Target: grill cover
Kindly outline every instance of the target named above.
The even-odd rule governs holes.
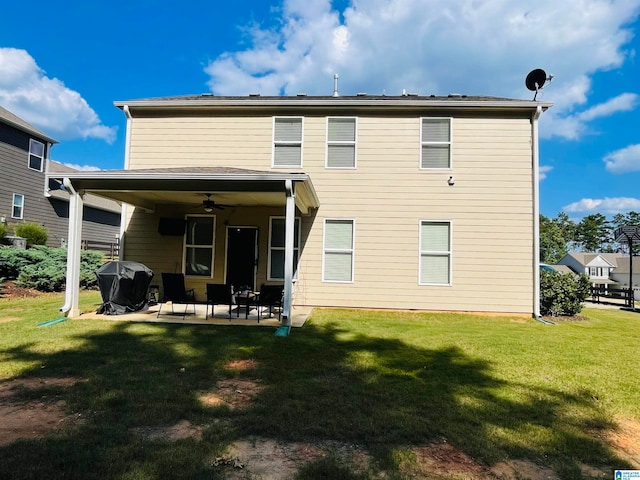
[[[149,286],[154,275],[153,271],[143,264],[129,261],[112,261],[105,264],[95,271],[103,302],[96,313],[111,315],[118,315],[142,310],[147,302]]]

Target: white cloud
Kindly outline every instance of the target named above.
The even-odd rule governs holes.
[[[543,120],[541,130],[541,137],[548,138],[555,136],[573,140],[577,139],[588,131],[588,122],[596,119],[613,115],[619,112],[633,111],[640,102],[640,96],[633,93],[624,93],[602,103],[591,107],[583,111],[567,115],[562,113],[558,114],[551,110]],[[579,101],[576,97],[576,103],[583,103],[587,99]]]
[[[74,169],[80,171],[100,171],[102,170],[98,167],[89,165],[81,165],[69,163],[64,163],[62,164],[66,166]]]
[[[636,211],[640,210],[640,199],[625,197],[609,198],[608,197],[601,199],[595,199],[585,198],[571,204],[564,206],[562,210],[570,213],[587,212],[609,214],[624,213],[630,211]]]
[[[0,104],[10,111],[58,140],[96,138],[111,143],[115,142],[117,128],[103,125],[96,113],[81,96],[79,93],[66,87],[62,81],[47,76],[27,51],[13,48],[0,48]]]
[[[350,95],[360,93],[397,95],[404,89],[424,95],[458,93],[530,99],[534,96],[523,85],[528,70],[541,67],[556,77],[539,94],[537,99],[554,102],[556,106],[542,116],[541,136],[575,139],[587,131],[586,122],[636,106],[637,95],[622,94],[594,108],[584,109],[591,90],[591,76],[596,72],[618,68],[633,52],[624,50],[633,36],[628,26],[640,13],[640,0],[540,0],[534,3],[494,0],[490,2],[431,0],[426,8],[424,0],[352,0],[349,7],[340,12],[333,10],[329,0],[286,0],[275,28],[252,27],[250,48],[242,51],[227,52],[209,64],[205,70],[210,76],[209,88],[219,95],[245,95],[249,93],[332,95],[333,73],[340,73],[340,93]]]
[[[605,167],[607,171],[618,174],[633,171],[640,171],[640,144],[635,144],[608,154],[604,157]]]
[[[553,170],[553,167],[551,166],[540,166],[539,169],[539,177],[540,181],[546,179],[548,173]]]

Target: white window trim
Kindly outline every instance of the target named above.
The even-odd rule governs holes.
[[[418,285],[435,286],[453,286],[453,222],[452,220],[447,220],[421,219],[418,223],[418,238],[419,242],[418,261]],[[448,266],[449,272],[449,283],[435,283],[423,282],[421,276],[421,260],[423,255],[442,255],[447,254],[449,258]],[[433,251],[423,250],[422,243],[421,226],[426,223],[449,223],[449,251]]]
[[[213,219],[212,244],[205,246],[203,245],[187,244],[187,239],[188,233],[186,230],[183,239],[182,272],[186,277],[195,278],[213,278],[215,274],[215,254],[216,232],[216,215],[204,214],[189,214],[185,216],[186,225],[188,228],[188,219],[191,217],[209,217]],[[190,275],[186,273],[187,253],[187,248],[211,248],[212,252],[212,256],[210,269],[211,273],[209,277],[201,275]]]
[[[25,195],[21,194],[14,193],[12,199],[11,218],[16,219],[24,219],[25,199]],[[14,216],[14,210],[17,205],[16,204],[16,197],[21,197],[22,199],[22,204],[20,207],[20,216]]]
[[[304,144],[304,116],[274,116],[272,120],[272,144],[271,167],[274,168],[303,168]],[[276,119],[301,119],[301,137],[299,142],[277,142],[280,145],[300,145],[300,164],[296,166],[292,165],[275,165],[275,156],[276,142],[275,137],[276,129]]]
[[[267,266],[267,281],[283,281],[285,278],[276,278],[271,276],[271,264],[272,250],[280,250],[284,252],[285,247],[272,247],[272,219],[279,219],[286,220],[286,216],[270,216],[269,219],[268,253]],[[294,243],[294,252],[298,250],[298,265],[300,261],[301,230],[302,223],[301,221],[301,217],[294,217],[294,224],[298,222],[298,237],[297,241],[298,247],[295,247],[295,240]],[[298,280],[298,270],[297,265],[294,264],[294,272],[293,281]]]
[[[453,117],[419,117],[420,141],[420,148],[419,169],[422,171],[449,171],[453,169]],[[423,145],[449,145],[449,166],[445,168],[433,168],[423,167]],[[423,140],[423,128],[422,124],[424,119],[435,120],[449,120],[449,141],[445,142],[428,142]]]
[[[357,154],[358,124],[358,117],[339,117],[334,116],[330,117],[327,117],[326,124],[326,132],[325,163],[325,169],[346,170],[353,170],[357,169]],[[354,127],[354,141],[329,141],[329,123],[331,119],[353,119],[355,124]],[[354,165],[350,167],[341,167],[329,166],[329,145],[354,145]]]
[[[323,222],[323,239],[322,262],[322,282],[327,283],[332,283],[351,284],[355,282],[355,250],[356,228],[356,222],[354,218],[346,218],[332,217],[330,218],[325,218]],[[352,224],[352,244],[350,249],[333,249],[327,250],[325,243],[326,243],[326,225],[328,221],[350,221]],[[346,252],[351,253],[351,280],[329,280],[325,278],[325,259],[326,253],[344,253]]]
[[[45,144],[37,140],[31,138],[29,142],[28,163],[27,165],[29,169],[36,171],[42,172],[44,168],[44,161],[46,152],[46,148]],[[32,147],[32,143],[36,143],[42,146],[43,152],[42,156],[36,154],[32,152],[31,147]],[[40,169],[36,169],[31,167],[31,156],[40,158]]]

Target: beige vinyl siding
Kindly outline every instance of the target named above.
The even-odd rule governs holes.
[[[357,116],[357,170],[326,169],[326,117],[331,115],[312,115],[304,118],[304,172],[310,175],[321,205],[313,216],[303,216],[299,278],[294,287],[294,304],[326,306],[515,312],[529,313],[533,312],[533,231],[531,125],[528,118],[481,118],[452,116],[452,170],[420,170],[420,115],[387,117]],[[273,114],[251,117],[133,118],[129,168],[169,166],[227,166],[272,171]],[[447,219],[455,226],[452,241],[452,286],[419,285],[419,221],[425,219]],[[323,223],[326,218],[351,218],[357,226],[354,254],[354,282],[337,284],[322,281]],[[143,255],[159,277],[160,271],[173,271],[182,251],[181,239],[175,246],[177,259],[165,253],[174,238],[147,235],[145,225],[154,232],[157,226],[141,219],[156,216],[136,213],[128,236],[140,243],[126,253]],[[283,209],[238,209],[233,220],[239,224],[259,226],[260,267],[258,284],[267,278],[269,215],[283,215]],[[223,281],[225,235],[224,230],[225,210],[216,219],[216,254],[214,280]],[[450,175],[455,177],[455,186],[446,184]]]

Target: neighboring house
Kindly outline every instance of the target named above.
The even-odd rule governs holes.
[[[558,263],[560,265],[566,265],[574,272],[578,274],[583,274],[589,277],[591,284],[595,287],[607,288],[607,286],[615,282],[611,277],[611,271],[617,267],[617,258],[621,255],[612,253],[594,253],[572,252],[565,255]]]
[[[257,290],[262,283],[281,283],[285,289],[283,317],[286,323],[291,305],[456,311],[476,311],[539,314],[538,207],[538,117],[551,103],[488,97],[436,96],[260,97],[221,97],[205,95],[116,102],[127,116],[127,145],[124,171],[73,172],[54,176],[69,186],[72,208],[83,204],[76,191],[92,192],[126,203],[122,259],[142,262],[153,270],[159,283],[161,272],[182,272],[200,300],[204,300],[205,284],[227,282]],[[77,315],[78,256],[68,264],[68,289],[63,312]],[[78,234],[80,215],[72,216]],[[209,197],[215,204],[203,204]]]
[[[0,221],[12,225],[27,221],[43,225],[47,230],[49,235],[47,245],[57,247],[65,244],[68,234],[69,194],[59,189],[60,184],[53,180],[49,181],[45,179],[47,171],[76,171],[50,160],[50,150],[56,141],[0,106],[0,165],[5,180],[0,184]],[[114,242],[119,234],[121,208],[115,201],[87,195],[85,206],[83,225],[83,240],[107,242]]]
[[[636,287],[640,286],[640,257],[632,256],[632,265],[630,265],[628,254],[624,256],[620,255],[617,258],[617,264],[616,268],[612,270],[610,278],[618,284],[620,288],[629,288],[630,273],[632,278],[632,286]],[[630,272],[630,268],[633,270]]]

